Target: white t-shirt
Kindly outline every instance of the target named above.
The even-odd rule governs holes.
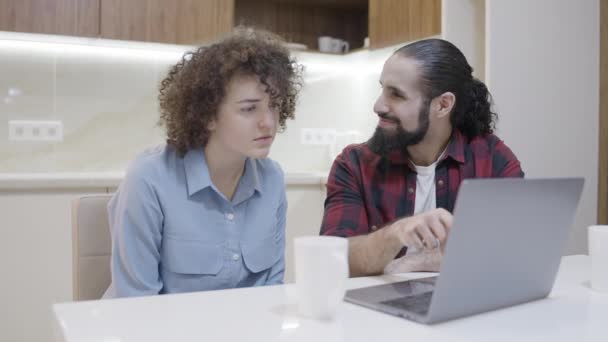
[[[421,166],[415,165],[412,161],[412,165],[415,167],[417,173],[414,215],[428,211],[436,208],[436,193],[435,172],[437,164],[441,160],[445,153],[445,149],[435,162],[428,166]],[[412,246],[413,247],[408,248],[406,255],[411,255],[418,252],[416,248]]]
[[[412,161],[412,164],[415,168],[417,173],[415,202],[414,215],[431,210],[436,208],[436,196],[435,173],[436,166],[445,153],[445,149],[435,162],[428,166],[421,166],[415,165]]]

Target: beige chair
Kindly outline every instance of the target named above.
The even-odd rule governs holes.
[[[111,241],[107,213],[107,204],[112,195],[99,195],[83,196],[72,201],[72,222],[73,300],[91,300],[101,298],[111,281],[110,265],[111,247]]]

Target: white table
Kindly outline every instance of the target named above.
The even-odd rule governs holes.
[[[563,258],[559,274],[552,293],[547,299],[431,326],[423,325],[347,303],[342,304],[336,319],[328,322],[299,318],[296,311],[293,285],[274,286],[124,299],[55,304],[53,309],[56,320],[58,338],[69,342],[92,341],[102,342],[205,341],[379,341],[510,341],[608,341],[608,294],[595,292],[589,288],[589,257],[580,255]],[[400,275],[349,279],[349,289],[429,275],[418,273]]]

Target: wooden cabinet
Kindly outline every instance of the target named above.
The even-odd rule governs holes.
[[[183,44],[198,44],[206,42],[230,31],[233,26],[234,1],[230,0],[175,0],[171,1],[163,0],[101,0],[100,9],[100,37],[105,38]]]
[[[234,8],[234,0],[60,0],[0,0],[0,30],[5,31],[50,34],[95,37],[115,39],[184,44],[198,44],[215,39],[219,36],[228,32],[233,28]]]
[[[313,49],[317,49],[317,40],[319,36],[329,36],[347,40],[352,50],[363,47],[365,37],[370,37],[370,48],[378,48],[402,42],[440,34],[441,30],[441,0],[435,0],[246,0],[235,0],[235,8],[234,23],[257,26],[276,32],[291,42],[302,43]]]
[[[317,49],[317,41],[319,36],[329,36],[347,40],[352,48],[362,46],[364,39],[367,35],[367,1],[329,0],[325,1],[317,0],[306,1],[296,0],[235,0],[235,24],[251,25],[269,30],[280,35],[288,41],[307,45],[309,49]]]
[[[0,30],[5,31],[82,36],[97,36],[99,31],[99,0],[0,0]]]
[[[371,49],[440,34],[441,0],[171,0],[0,0],[0,30],[99,37],[113,39],[197,45],[211,41],[231,31],[235,25],[242,24],[264,28],[279,34],[290,42],[306,44],[310,50],[317,49],[318,36],[328,36],[348,40],[351,49],[362,48],[365,38],[369,36]]]
[[[441,32],[441,0],[369,0],[369,35],[371,48],[377,48],[440,34]]]

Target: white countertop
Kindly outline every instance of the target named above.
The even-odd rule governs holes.
[[[0,190],[20,190],[43,189],[63,189],[86,188],[113,188],[118,186],[124,176],[124,172],[80,172],[78,173],[0,173]],[[285,172],[285,181],[286,185],[324,185],[327,179],[327,172]]]
[[[296,314],[294,285],[272,286],[134,298],[57,304],[53,306],[58,336],[68,342],[93,341],[143,341],[147,342],[164,341],[363,341],[401,342],[406,341],[503,341],[507,342],[518,341],[608,341],[608,294],[595,292],[588,285],[590,268],[589,257],[581,256],[564,257],[554,287],[549,298],[431,326],[416,323],[344,302],[338,312],[338,317],[332,321],[320,321],[302,318]],[[400,275],[348,279],[348,288],[355,288],[413,278],[428,274],[413,273]]]

